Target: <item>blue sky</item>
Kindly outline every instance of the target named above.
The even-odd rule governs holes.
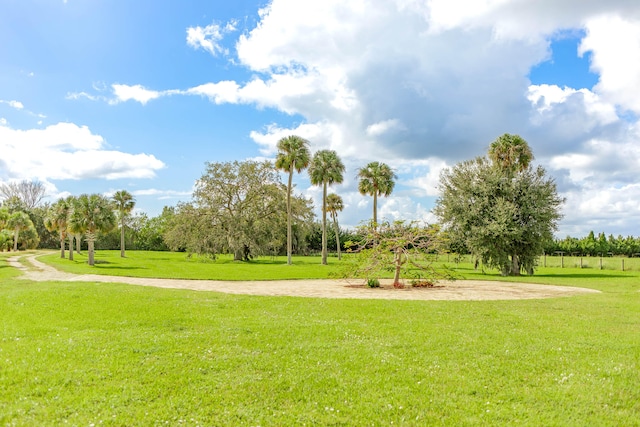
[[[524,136],[566,200],[558,237],[586,235],[588,231],[640,235],[639,135],[640,91],[640,5],[630,1],[538,0],[368,0],[250,1],[0,0],[0,181],[38,179],[47,185],[50,202],[61,196],[91,192],[109,194],[124,188],[135,195],[138,209],[154,216],[165,206],[189,200],[194,182],[203,174],[205,162],[274,158],[277,139],[293,133],[310,139],[312,150],[336,149],[347,166],[344,184],[332,188],[346,200],[340,223],[353,226],[371,216],[371,199],[357,194],[356,169],[373,160],[388,162],[400,176],[393,195],[379,201],[379,211],[386,219],[424,219],[431,221],[440,170],[484,153],[493,139],[506,132]],[[320,189],[311,186],[305,173],[295,177],[297,192],[311,198],[320,206]]]

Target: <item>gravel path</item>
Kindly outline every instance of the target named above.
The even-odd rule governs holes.
[[[326,298],[421,300],[508,300],[562,297],[600,292],[596,290],[582,288],[522,283],[511,283],[492,281],[463,280],[452,282],[441,282],[436,288],[418,288],[396,289],[390,287],[390,281],[382,281],[383,288],[371,289],[361,285],[363,281],[323,280],[236,281],[195,280],[142,278],[98,275],[79,275],[60,271],[37,260],[37,255],[25,255],[8,258],[8,264],[23,271],[21,278],[36,281],[102,282],[130,284],[134,285],[203,291],[213,291],[231,294],[240,294],[270,296],[288,296]],[[19,262],[20,258],[26,259],[32,266],[28,268]]]

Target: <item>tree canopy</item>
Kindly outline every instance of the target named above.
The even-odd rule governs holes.
[[[538,257],[542,254],[545,243],[553,239],[553,234],[561,217],[560,208],[564,200],[558,196],[554,181],[546,176],[545,170],[541,167],[534,168],[520,160],[514,163],[495,162],[486,157],[478,157],[458,164],[442,173],[439,188],[441,194],[434,211],[451,237],[464,243],[469,250],[489,266],[499,268],[504,275],[519,275],[522,269],[532,274]],[[529,146],[523,147],[518,136],[518,145],[525,153]]]
[[[14,231],[14,241],[13,250],[16,251],[18,250],[18,245],[20,236],[20,232],[25,232],[31,230],[33,235],[35,231],[34,226],[28,214],[24,212],[18,211],[10,215],[7,220],[7,227]],[[37,239],[37,234],[35,235],[36,239]]]
[[[359,181],[358,188],[359,192],[364,195],[371,195],[373,198],[373,221],[374,225],[378,223],[377,212],[377,198],[381,195],[385,197],[389,196],[393,191],[397,177],[391,168],[386,164],[373,161],[369,163],[364,167],[359,169],[358,174]]]
[[[25,210],[30,210],[39,205],[46,193],[46,189],[43,183],[38,181],[32,181],[25,180],[18,182],[9,182],[0,184],[0,197],[6,199],[16,198],[21,202]]]
[[[190,252],[214,255],[218,253],[233,253],[236,260],[249,260],[251,255],[257,255],[278,253],[285,239],[286,209],[286,188],[280,180],[280,176],[272,163],[268,162],[247,161],[241,162],[227,162],[207,163],[205,174],[197,181],[192,203],[185,203],[179,205],[165,235],[165,239],[170,248],[186,250]],[[301,224],[310,222],[313,216],[311,202],[301,197],[292,197],[292,215]]]
[[[97,194],[81,194],[75,201],[71,215],[69,219],[69,228],[72,232],[85,234],[88,245],[88,264],[93,266],[95,262],[95,256],[94,245],[98,234],[107,232],[114,228],[116,224],[116,220],[110,201],[104,196]]]

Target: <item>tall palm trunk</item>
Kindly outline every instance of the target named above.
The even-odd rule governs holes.
[[[60,248],[61,254],[60,256],[63,260],[65,257],[65,238],[64,234],[62,230],[61,229],[59,233],[60,237]]]
[[[13,248],[14,252],[18,250],[19,229],[20,228],[15,228],[14,233],[14,246]]]
[[[333,220],[335,232],[336,239],[337,251],[338,260],[341,260],[341,249],[340,244],[339,229],[337,219],[337,214],[333,213],[331,215]]]
[[[377,190],[376,190],[373,195],[373,225],[374,229],[377,229],[377,223],[378,225],[377,218]]]
[[[94,264],[94,246],[95,236],[93,233],[87,232],[86,237],[88,244],[88,265],[93,266]]]
[[[291,162],[288,181],[287,204],[287,264],[290,265],[292,264],[292,212],[291,201],[292,181],[295,165],[295,160]]]
[[[327,263],[327,247],[326,224],[326,214],[327,208],[326,210],[327,188],[327,184],[325,181],[323,184],[323,203],[322,212],[323,216],[322,217],[322,259],[321,264],[326,265]]]
[[[69,235],[69,260],[72,261],[74,260],[74,236],[70,234]]]
[[[121,252],[120,256],[124,258],[125,256],[125,226],[124,215],[122,215],[121,222],[121,231],[120,242]]]

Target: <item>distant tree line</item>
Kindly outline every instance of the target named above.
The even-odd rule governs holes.
[[[550,242],[545,245],[545,253],[552,255],[558,253],[562,253],[567,256],[571,255],[582,256],[628,256],[626,257],[640,256],[640,237],[618,235],[617,237],[611,234],[606,236],[604,232],[600,232],[597,236],[591,230],[586,237],[579,238],[568,236],[562,239],[556,239]]]

